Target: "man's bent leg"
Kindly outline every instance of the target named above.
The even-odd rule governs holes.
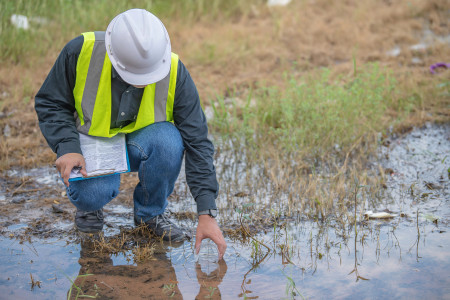
[[[71,181],[69,187],[67,187],[67,194],[70,200],[78,210],[87,211],[92,211],[99,210],[117,196],[119,192],[120,182],[120,175],[118,174],[76,181]]]
[[[128,152],[132,171],[138,171],[139,183],[136,187],[134,193],[134,204],[135,220],[137,223],[146,222],[164,213],[167,203],[168,196],[172,193],[175,182],[180,172],[184,150],[183,142],[180,134],[177,128],[171,122],[158,122],[127,135]]]
[[[103,215],[102,208],[118,195],[120,183],[120,175],[113,175],[70,182],[70,186],[66,188],[69,199],[77,208],[77,212],[75,218],[75,224],[80,231],[92,233],[102,230],[103,226]]]

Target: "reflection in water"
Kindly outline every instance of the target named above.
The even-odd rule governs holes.
[[[167,258],[164,249],[160,249],[156,250],[151,260],[133,265],[120,265],[114,266],[113,261],[108,253],[96,252],[90,241],[82,241],[79,263],[81,266],[78,277],[73,284],[81,288],[83,293],[87,295],[93,296],[97,294],[100,298],[113,299],[118,299],[143,298],[148,299],[166,297],[170,297],[173,299],[183,299],[178,288],[176,275],[173,267],[171,263]],[[87,274],[92,274],[94,275],[83,276]],[[76,291],[72,291],[73,296]]]
[[[221,299],[221,294],[219,289],[219,285],[220,285],[227,271],[227,266],[226,262],[222,258],[217,264],[217,268],[211,272],[207,273],[202,270],[201,264],[197,262],[195,267],[197,279],[200,286],[200,289],[196,298],[197,299],[204,299],[208,298],[213,299]]]
[[[71,299],[75,299],[83,295],[90,296],[96,296],[102,299],[158,299],[162,298],[179,299],[183,298],[178,286],[178,280],[172,263],[167,257],[166,253],[167,249],[163,246],[159,245],[155,249],[153,256],[145,262],[139,262],[133,265],[115,265],[110,254],[95,250],[92,241],[86,240],[81,242],[81,247],[79,263],[81,267],[77,278],[71,288]],[[195,270],[198,283],[200,287],[196,299],[221,299],[221,294],[219,287],[227,271],[227,266],[226,261],[222,260],[213,264],[209,264],[206,272],[202,270],[202,265],[200,261],[195,264]],[[171,244],[173,248],[177,244]],[[210,268],[215,265],[215,269]]]
[[[212,294],[213,299],[276,299],[289,298],[294,286],[306,298],[320,298],[325,295],[331,299],[354,298],[418,298],[437,299],[448,298],[450,282],[448,276],[450,249],[448,225],[421,221],[416,215],[404,220],[398,220],[399,224],[383,221],[370,221],[366,224],[358,225],[358,234],[355,240],[354,228],[348,227],[347,238],[336,235],[336,228],[317,222],[295,227],[287,226],[288,235],[294,237],[289,243],[293,250],[290,258],[296,266],[283,264],[282,254],[273,252],[254,261],[249,245],[227,239],[230,246],[226,262],[211,264],[209,269],[195,263],[188,243],[178,248],[156,248],[152,260],[127,266],[126,255],[113,256],[96,251],[87,243],[66,243],[46,241],[48,243],[20,241],[8,238],[0,239],[0,267],[3,276],[0,275],[0,298],[17,299],[64,299],[70,286],[69,279],[79,275],[94,274],[75,279],[75,285],[81,288],[83,294],[94,296],[98,293],[100,299],[150,299],[154,298],[201,299]],[[41,288],[30,290],[30,272],[34,279],[42,282]],[[355,261],[359,274],[371,281],[355,280],[355,272],[348,275],[355,266]],[[129,263],[133,263],[132,253],[128,251]],[[72,300],[78,291],[72,287]],[[321,233],[322,239],[313,239]]]
[[[263,263],[268,256],[270,252],[266,252],[264,256],[260,259],[258,261],[254,262],[251,268],[244,274],[241,286],[241,289],[242,293],[238,295],[240,296],[238,297],[245,297],[245,299],[257,299],[258,297],[249,296],[252,292],[249,288],[248,290],[247,284],[251,284],[251,280],[247,280],[247,276],[256,269],[259,265]]]
[[[368,279],[363,277],[359,274],[358,267],[359,263],[358,262],[357,252],[358,254],[357,248],[357,244],[358,232],[359,231],[355,230],[354,243],[354,268],[349,274],[355,273],[356,279],[356,281],[363,280],[370,280]],[[362,244],[364,248],[363,240],[362,243]],[[363,237],[364,239],[364,236]]]
[[[195,270],[196,277],[200,288],[198,293],[196,299],[203,299],[207,298],[212,299],[222,299],[219,288],[219,286],[223,279],[227,271],[227,265],[224,259],[218,261],[218,252],[217,247],[212,240],[206,239],[202,241],[199,253],[196,259]]]

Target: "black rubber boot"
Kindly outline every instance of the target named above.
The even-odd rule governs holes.
[[[102,210],[92,211],[85,211],[77,210],[75,217],[75,224],[79,231],[86,233],[95,233],[101,231],[103,228],[103,212]]]

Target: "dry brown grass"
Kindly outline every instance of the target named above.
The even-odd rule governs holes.
[[[112,236],[106,237],[102,234],[97,236],[83,235],[82,237],[85,251],[91,251],[94,253],[107,254],[109,255],[114,254],[116,255],[120,253],[124,254],[128,251],[131,250],[133,262],[139,263],[147,261],[152,259],[155,249],[155,243],[160,240],[151,233],[146,226],[142,225],[131,229],[122,229],[120,234]]]
[[[134,261],[137,263],[145,262],[151,260],[153,257],[155,249],[154,243],[148,242],[150,243],[143,244],[139,244],[132,250]]]
[[[449,121],[449,98],[434,96],[436,81],[449,79],[449,71],[431,77],[427,67],[433,63],[446,60],[450,55],[450,47],[437,41],[425,50],[411,50],[410,46],[422,42],[424,28],[428,28],[438,35],[445,36],[450,34],[448,1],[443,0],[421,1],[343,1],[335,2],[321,1],[294,1],[286,7],[270,9],[264,6],[252,8],[249,13],[230,18],[221,18],[217,24],[203,18],[187,26],[183,20],[174,19],[166,24],[170,33],[174,52],[179,53],[195,81],[205,104],[217,94],[242,95],[260,83],[281,86],[284,72],[300,76],[321,67],[329,67],[337,74],[353,72],[353,57],[360,67],[366,62],[377,61],[394,69],[395,74],[406,93],[413,91],[425,100],[407,122],[407,126],[421,123],[427,120]],[[0,156],[0,171],[18,166],[27,167],[53,163],[55,157],[48,148],[39,130],[33,107],[33,97],[43,82],[63,44],[50,47],[47,55],[40,57],[31,55],[30,61],[17,64],[6,63],[0,71],[0,132],[8,125],[11,129],[11,137],[1,137]],[[402,50],[396,58],[385,54],[396,46]],[[410,61],[414,56],[421,61],[415,64]]]
[[[424,51],[413,51],[408,47],[421,42],[423,27],[428,27],[439,35],[449,35],[449,4],[445,1],[364,1],[331,2],[327,1],[294,1],[288,7],[273,9],[262,7],[254,8],[253,12],[231,23],[214,24],[201,22],[193,26],[189,34],[185,33],[184,24],[175,20],[168,25],[173,36],[174,50],[180,54],[200,88],[205,102],[216,92],[236,88],[240,90],[255,86],[259,81],[279,86],[284,72],[290,72],[302,74],[318,67],[331,67],[343,72],[350,72],[353,68],[352,61],[353,57],[361,65],[366,62],[380,61],[402,72],[414,71],[424,77],[428,75],[428,65],[438,61],[445,61],[450,53],[448,45],[436,45]],[[400,47],[402,51],[398,57],[391,57],[385,54],[396,46]],[[422,60],[422,64],[416,65],[411,63],[412,56],[419,56]]]

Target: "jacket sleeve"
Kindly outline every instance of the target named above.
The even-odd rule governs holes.
[[[56,153],[58,157],[68,153],[81,153],[78,134],[74,118],[75,107],[74,102],[73,89],[75,84],[77,59],[83,42],[82,35],[67,44],[61,52],[42,86],[35,97],[35,109],[37,113],[40,128],[51,149]]]
[[[208,129],[206,119],[200,104],[199,96],[196,87],[185,66],[179,60],[178,67],[174,106],[174,121],[183,139],[185,150],[185,163],[186,179],[192,195],[197,202],[197,212],[209,209],[216,209],[216,205],[215,200],[217,196],[219,187],[216,177],[216,173],[213,161],[214,148],[212,143],[208,138]]]

